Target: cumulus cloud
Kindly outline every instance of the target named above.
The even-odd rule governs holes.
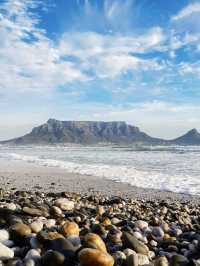
[[[0,91],[27,91],[32,90],[41,92],[47,90],[52,89],[56,87],[75,80],[83,80],[87,79],[86,75],[76,68],[73,63],[59,60],[58,50],[49,38],[47,38],[44,30],[37,27],[39,21],[38,17],[34,15],[33,11],[38,5],[42,5],[40,1],[24,0],[10,0],[2,4],[0,10],[1,14],[0,21],[0,59]]]
[[[151,99],[175,99],[184,95],[182,87],[189,87],[186,80],[200,80],[200,61],[195,59],[195,53],[199,56],[200,48],[199,44],[200,38],[199,26],[194,31],[190,23],[186,31],[181,22],[186,18],[194,23],[193,14],[198,14],[198,4],[194,3],[184,8],[170,20],[166,28],[158,26],[135,31],[131,19],[137,17],[137,9],[134,5],[134,0],[103,0],[101,6],[102,10],[90,0],[77,1],[85,18],[75,9],[79,17],[79,24],[83,22],[83,27],[74,27],[70,31],[65,29],[56,39],[51,39],[46,31],[42,28],[37,10],[40,8],[48,10],[47,1],[37,0],[4,0],[0,7],[0,103],[2,108],[10,108],[22,94],[26,95],[26,100],[19,100],[19,105],[24,107],[26,101],[32,107],[27,112],[27,118],[22,124],[28,124],[29,119],[38,123],[48,118],[51,111],[63,107],[62,111],[58,112],[58,118],[65,114],[62,119],[66,119],[66,113],[70,114],[69,119],[103,119],[126,120],[145,129],[152,128],[148,121],[156,121],[154,127],[160,132],[159,126],[163,124],[163,129],[167,121],[173,121],[182,128],[185,121],[180,113],[184,114],[188,119],[186,124],[190,126],[189,117],[196,117],[200,113],[198,109],[193,110],[191,106],[172,104],[160,101],[151,101],[130,106],[114,107],[110,106],[114,101],[118,104],[124,102],[128,105],[132,101]],[[37,115],[37,119],[33,117],[33,107],[38,104],[42,106],[44,102],[49,105],[46,111],[40,109]],[[92,106],[95,97],[99,100],[109,97],[109,104],[100,107]],[[2,104],[5,94],[10,101],[6,106]],[[22,117],[26,114],[24,110],[17,116]],[[79,104],[82,99],[88,102],[84,105]],[[104,23],[105,29],[95,26]],[[75,97],[77,102],[70,105]],[[47,113],[41,118],[41,112]],[[9,112],[13,118],[13,110]],[[108,110],[104,119],[105,109]],[[73,114],[73,107],[77,109]],[[196,19],[195,25],[199,23]],[[56,105],[51,105],[53,101]]]
[[[165,39],[164,33],[161,28],[157,27],[151,29],[142,35],[136,36],[133,35],[125,36],[117,34],[103,34],[92,32],[76,32],[69,34],[68,33],[64,34],[59,43],[59,52],[61,57],[68,55],[69,56],[73,55],[75,57],[79,60],[80,66],[83,70],[93,70],[96,76],[102,78],[108,77],[113,78],[127,71],[144,70],[157,70],[162,67],[156,59],[142,59],[137,56],[131,55],[135,53],[141,54],[146,53],[149,51],[159,50],[161,45]]]

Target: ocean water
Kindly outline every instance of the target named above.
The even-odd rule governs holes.
[[[0,157],[9,160],[18,160],[28,162],[32,164],[41,165],[47,167],[57,167],[65,169],[68,172],[96,176],[99,178],[105,178],[113,180],[117,182],[124,182],[139,187],[150,188],[190,194],[200,194],[200,147],[196,146],[155,146],[134,146],[136,147],[102,146],[83,147],[75,146],[36,146],[10,147],[0,146]]]

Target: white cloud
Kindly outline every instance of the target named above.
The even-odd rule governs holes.
[[[172,19],[172,21],[176,21],[184,19],[191,16],[196,13],[200,13],[200,4],[199,2],[195,2],[195,3],[190,4],[185,7],[174,16],[170,19]]]
[[[200,61],[198,61],[194,63],[182,62],[179,66],[179,73],[183,76],[188,75],[192,76],[191,75],[195,76],[195,77],[200,79]]]
[[[103,34],[92,32],[82,32],[65,33],[61,39],[60,42],[59,50],[61,54],[71,54],[80,57],[84,59],[88,57],[100,54],[103,52],[112,53],[142,53],[150,51],[159,49],[161,44],[164,42],[165,38],[163,31],[160,27],[152,28],[142,35],[123,35],[117,34],[113,35],[109,34]]]
[[[128,15],[131,11],[131,7],[133,6],[134,1],[132,0],[124,0],[123,3],[121,1],[115,0],[105,0],[104,3],[104,9],[105,15],[109,20],[113,20],[117,18],[116,17],[120,16],[120,17],[124,15],[128,18],[127,14]]]
[[[50,39],[46,37],[45,31],[37,27],[38,19],[30,10],[30,8],[34,8],[38,5],[40,5],[40,1],[24,0],[8,0],[1,7],[2,14],[0,20],[0,39],[2,40],[0,43],[0,91],[4,93],[10,91],[39,91],[43,94],[45,90],[53,89],[56,87],[75,80],[86,80],[87,77],[71,62],[58,61],[58,51]]]
[[[112,35],[108,34],[105,35],[93,32],[83,32],[85,33],[75,32],[70,34],[66,33],[61,39],[59,46],[59,50],[60,56],[76,56],[80,62],[79,64],[82,70],[93,70],[98,78],[102,78],[109,77],[113,78],[127,71],[142,70],[160,70],[162,66],[160,66],[156,59],[141,59],[140,57],[131,55],[132,54],[137,53],[141,54],[150,51],[159,50],[161,45],[165,38],[161,28],[157,27],[151,29],[143,35],[135,36]]]
[[[99,60],[96,65],[96,75],[102,78],[109,78],[109,77],[113,78],[119,75],[124,73],[124,74],[128,71],[132,71],[133,73],[137,71],[150,71],[150,70],[154,71],[162,69],[162,66],[158,64],[155,60],[145,60],[132,56],[120,54],[116,54],[118,55],[110,55],[102,56]]]
[[[33,13],[34,8],[41,5],[43,1],[37,0],[7,0],[1,5],[0,14],[0,37],[1,41],[0,46],[0,92],[6,93],[30,91],[36,91],[42,93],[49,90],[53,90],[58,87],[74,81],[85,81],[96,77],[101,78],[113,78],[127,71],[142,70],[140,71],[157,70],[161,67],[156,59],[146,60],[130,54],[132,53],[143,53],[158,49],[165,39],[162,29],[158,27],[153,28],[141,35],[122,35],[118,34],[114,35],[108,34],[106,35],[93,32],[79,32],[65,33],[57,44],[48,38],[45,30],[38,28],[39,18]],[[107,5],[109,16],[114,15],[119,7],[117,5],[118,1],[112,1],[113,5]],[[75,56],[78,62],[72,60],[64,59],[67,56]],[[91,9],[90,1],[85,1],[85,9]],[[133,2],[128,0],[124,4],[125,10]]]
[[[200,107],[196,105],[192,104],[177,103],[173,103],[161,101],[146,101],[148,102],[135,103],[127,107],[114,106],[106,107],[107,112],[105,113],[104,109],[98,109],[91,111],[93,119],[102,120],[108,120],[110,121],[115,120],[122,121],[126,121],[132,125],[139,126],[141,130],[155,137],[161,137],[171,139],[176,137],[185,133],[189,130],[196,127],[199,131],[200,129],[199,125],[197,128],[197,126],[200,122],[199,115],[200,117]]]

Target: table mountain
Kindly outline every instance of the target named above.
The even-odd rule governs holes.
[[[49,119],[46,123],[34,128],[31,132],[21,137],[5,141],[0,142],[2,144],[17,144],[21,145],[32,144],[51,144],[68,143],[87,144],[108,143],[125,144],[138,143],[152,145],[200,145],[200,133],[195,129],[190,130],[189,132],[182,136],[173,140],[166,140],[152,137],[143,132],[137,127],[130,125],[125,122],[118,121],[110,122],[88,121],[61,121],[54,119]]]
[[[144,133],[140,131],[138,127],[133,126],[120,121],[110,122],[83,121],[61,121],[53,119],[50,119],[44,124],[34,128],[30,133],[22,137],[17,138],[2,142],[0,143],[15,144],[42,144],[65,143],[92,144],[99,143],[128,143],[139,142],[151,144],[161,144],[163,140],[151,137]]]

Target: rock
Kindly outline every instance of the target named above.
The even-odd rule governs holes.
[[[36,261],[38,261],[40,258],[41,257],[39,252],[37,251],[39,250],[33,249],[32,249],[28,251],[25,257],[25,259],[28,259],[26,260],[30,259]]]
[[[64,238],[61,238],[53,240],[47,242],[45,245],[47,249],[49,249],[57,251],[62,253],[65,252],[67,253],[69,257],[73,257],[74,255],[75,248],[70,241]]]
[[[10,210],[15,211],[17,207],[16,206],[14,203],[7,203],[6,206],[6,208]]]
[[[165,206],[163,206],[161,210],[161,214],[166,215],[168,211],[168,208]]]
[[[12,259],[14,256],[14,251],[11,249],[7,247],[1,243],[0,244],[0,260],[4,261],[5,260]]]
[[[139,220],[135,222],[135,227],[140,228],[138,229],[143,230],[147,228],[148,228],[148,223],[145,221]]]
[[[189,262],[187,258],[184,256],[177,254],[175,256],[174,254],[171,258],[171,265],[174,266],[183,266],[188,265]]]
[[[101,251],[97,249],[85,248],[80,251],[78,255],[80,263],[81,266],[113,266],[114,264],[114,260],[111,255],[110,255],[107,253]]]
[[[6,240],[1,243],[8,247],[13,247],[14,246],[14,242],[11,240]]]
[[[126,259],[126,255],[121,251],[117,251],[113,254],[112,255],[113,259],[114,257],[115,265],[122,265],[123,263]]]
[[[36,233],[40,232],[43,228],[43,223],[40,221],[35,221],[31,223],[30,226],[30,227],[34,233]]]
[[[133,236],[135,236],[138,240],[142,240],[144,238],[142,234],[141,233],[136,231],[137,232],[133,232]]]
[[[55,206],[52,206],[50,210],[51,215],[54,217],[61,217],[63,215],[62,211],[59,207]]]
[[[136,254],[132,254],[128,256],[126,260],[126,266],[138,266],[139,265],[138,260],[138,255]]]
[[[107,237],[109,240],[110,241],[114,244],[122,243],[121,242],[121,240],[122,232],[118,230],[110,230],[110,231],[107,236]]]
[[[136,237],[127,232],[123,232],[122,239],[123,244],[125,248],[130,248],[134,250],[138,253],[145,254],[143,255],[148,255],[149,250],[147,246],[139,241]]]
[[[11,259],[11,261],[10,259],[6,265],[7,266],[25,266],[25,265],[22,260],[18,259]],[[2,265],[4,265],[3,263]]]
[[[164,256],[162,256],[158,258],[154,261],[154,265],[157,266],[168,266],[169,264],[169,263],[166,257]]]
[[[193,261],[194,266],[200,266],[200,259],[195,260],[194,258]]]
[[[21,265],[26,266],[35,266],[39,264],[35,264],[37,263],[32,259],[25,259],[23,264]],[[18,265],[19,264],[15,265],[18,266]]]
[[[49,220],[45,221],[45,225],[47,228],[51,228],[55,226],[56,224],[56,220],[54,219],[47,219]]]
[[[52,266],[63,265],[63,264],[65,260],[65,256],[61,253],[57,251],[47,251],[44,255],[43,257],[42,255],[42,265],[45,266]]]
[[[151,240],[150,243],[150,244],[152,247],[156,247],[158,244],[155,240]]]
[[[111,220],[107,217],[105,217],[102,222],[102,224],[106,226],[111,224]]]
[[[3,229],[1,229],[0,232],[0,242],[3,242],[9,240],[9,232],[7,230]]]
[[[164,222],[162,224],[163,231],[166,233],[168,233],[170,228],[169,227],[168,223]]]
[[[41,245],[35,236],[33,237],[31,237],[30,241],[30,245],[32,249],[37,249],[41,247]]]
[[[149,259],[151,260],[155,258],[155,252],[150,250],[148,256]]]
[[[13,215],[9,215],[8,217],[8,221],[9,225],[13,225],[17,223],[23,223],[22,219],[20,217]]]
[[[63,235],[55,231],[56,232],[49,232],[48,234],[48,238],[49,240],[53,240],[57,239],[64,238]]]
[[[40,243],[44,243],[49,241],[57,239],[64,238],[64,236],[57,232],[52,232],[40,231],[37,235],[37,239]]]
[[[111,220],[111,223],[114,225],[116,225],[120,223],[121,221],[121,220],[115,217],[114,216]]]
[[[97,211],[96,209],[98,215],[102,216],[105,212],[105,210],[103,206],[98,205],[97,207]]]
[[[104,242],[99,235],[92,233],[90,233],[86,235],[84,239],[84,246],[88,248],[92,248],[97,249],[104,252],[107,252],[107,250]]]
[[[23,212],[29,215],[34,216],[49,216],[42,211],[42,210],[34,208],[24,207],[23,210]]]
[[[172,230],[174,235],[177,236],[181,235],[183,233],[181,229],[179,228],[173,228],[173,230]]]
[[[123,252],[126,256],[127,257],[133,254],[133,255],[137,254],[134,250],[127,248],[128,249],[124,249]]]
[[[149,260],[147,255],[139,254],[138,252],[137,256],[138,254],[138,264],[141,265],[148,265],[149,264]]]
[[[77,224],[74,222],[66,221],[62,227],[61,230],[63,235],[66,237],[73,235],[78,236],[79,234],[79,228],[78,224]]]
[[[24,237],[29,235],[31,234],[31,230],[30,227],[25,224],[21,223],[18,223],[14,225],[9,228],[10,233],[11,237],[11,238],[14,242],[18,243],[22,240],[23,240]]]
[[[68,240],[76,247],[81,245],[81,241],[80,237],[75,235],[76,236],[70,235],[72,236],[67,237],[67,241]]]
[[[92,232],[97,234],[101,236],[106,236],[107,232],[105,228],[102,224],[95,224],[93,225],[92,226]]]
[[[69,200],[65,198],[59,198],[61,199],[57,199],[55,202],[55,205],[61,209],[62,210],[66,211],[70,211],[74,209],[74,202]]]
[[[162,228],[160,227],[153,227],[152,233],[154,233],[152,234],[158,238],[163,238],[165,234]]]

